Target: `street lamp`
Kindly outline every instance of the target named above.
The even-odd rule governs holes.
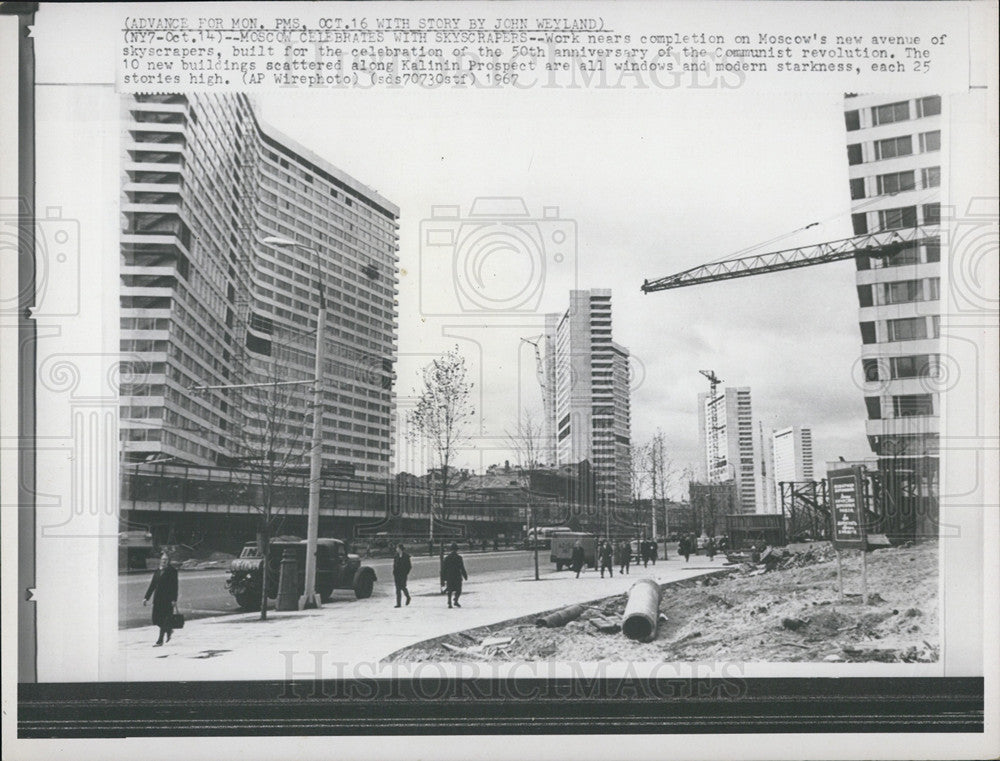
[[[322,265],[319,253],[305,245],[283,238],[271,236],[263,238],[263,243],[277,247],[298,247],[314,255],[317,263],[319,304],[316,332],[313,401],[313,424],[310,455],[310,472],[308,498],[307,539],[305,567],[304,596],[301,603],[303,609],[320,607],[315,591],[316,579],[316,564],[322,459],[322,400],[321,381],[325,359],[325,345],[326,307]]]

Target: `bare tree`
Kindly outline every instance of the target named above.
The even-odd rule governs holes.
[[[657,536],[657,515],[659,510],[664,510],[664,534],[669,533],[668,519],[666,512],[666,501],[676,479],[676,469],[667,452],[665,435],[662,429],[658,428],[652,439],[645,448],[644,455],[645,462],[651,485],[652,509],[652,526],[653,536]]]
[[[539,580],[539,565],[537,527],[537,523],[531,489],[531,470],[538,465],[539,456],[544,446],[544,435],[542,425],[538,423],[531,411],[526,410],[522,413],[517,422],[517,427],[513,433],[507,431],[507,438],[516,457],[520,471],[527,474],[528,484],[525,490],[529,520],[529,537],[532,531],[535,533],[533,544],[534,548],[535,580]]]
[[[246,406],[238,444],[240,458],[259,488],[259,500],[252,500],[251,507],[258,512],[260,527],[258,541],[262,559],[260,614],[262,620],[267,619],[269,558],[269,543],[272,532],[286,505],[277,497],[301,470],[309,453],[310,442],[305,435],[306,385],[295,385],[288,372],[275,358],[256,372],[259,382],[246,389]]]
[[[648,444],[635,443],[631,448],[629,464],[633,515],[630,523],[644,525],[645,521],[641,516],[641,501],[645,492],[645,488],[648,481],[648,472],[646,466]]]
[[[412,440],[421,439],[429,444],[439,467],[439,476],[432,481],[439,496],[439,509],[441,516],[445,514],[449,490],[453,477],[451,464],[456,451],[466,439],[466,429],[474,414],[471,402],[472,384],[468,379],[465,361],[456,346],[422,369],[422,388],[419,394],[415,393],[416,404],[408,414],[409,429],[407,435]],[[432,501],[429,531],[432,542],[434,527],[434,509]]]

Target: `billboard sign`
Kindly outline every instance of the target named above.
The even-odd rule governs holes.
[[[828,475],[830,502],[832,510],[832,537],[835,548],[865,549],[865,539],[864,522],[865,518],[864,503],[864,493],[860,467],[849,469],[830,471]]]

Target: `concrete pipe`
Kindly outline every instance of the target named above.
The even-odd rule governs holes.
[[[659,585],[651,579],[643,579],[636,582],[629,591],[627,604],[623,616],[622,631],[627,638],[644,641],[650,641],[655,637],[658,623],[661,590]]]
[[[536,621],[536,627],[556,628],[561,627],[570,622],[580,617],[587,608],[583,605],[571,605],[543,617],[539,617]]]

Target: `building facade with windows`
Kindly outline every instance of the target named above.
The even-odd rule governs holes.
[[[938,95],[903,99],[867,95],[848,97],[844,102],[853,226],[856,234],[924,226],[927,236],[887,257],[856,257],[861,348],[861,374],[867,414],[866,434],[886,483],[898,478],[908,482],[895,493],[909,492],[915,500],[936,500],[940,396],[938,382],[940,358],[940,247],[941,191],[943,159],[942,100]],[[916,506],[917,513],[929,505]]]
[[[124,462],[167,460],[194,465],[252,466],[266,462],[292,469],[306,466],[313,418],[311,396],[321,277],[326,295],[325,364],[321,380],[324,472],[388,478],[392,458],[397,317],[398,207],[322,158],[260,122],[249,99],[242,95],[184,95],[134,95],[123,98],[123,166],[121,256],[121,433]]]
[[[811,428],[799,426],[789,426],[772,432],[771,441],[771,449],[772,475],[774,483],[774,503],[779,513],[781,503],[780,482],[814,481],[813,446]]]
[[[563,314],[549,315],[546,324],[546,387],[553,391],[545,396],[551,409],[546,411],[546,419],[552,421],[554,443],[546,447],[554,450],[559,465],[587,460],[592,464],[598,501],[603,504],[626,504],[631,498],[630,466],[631,454],[629,350],[612,340],[611,291],[606,289],[570,291],[570,308]]]
[[[733,387],[724,389],[713,397],[707,393],[698,394],[698,411],[700,450],[703,454],[703,476],[710,485],[731,481],[735,484],[736,504],[740,512],[751,513],[757,511],[757,474],[759,470],[759,453],[755,444],[750,387]]]

